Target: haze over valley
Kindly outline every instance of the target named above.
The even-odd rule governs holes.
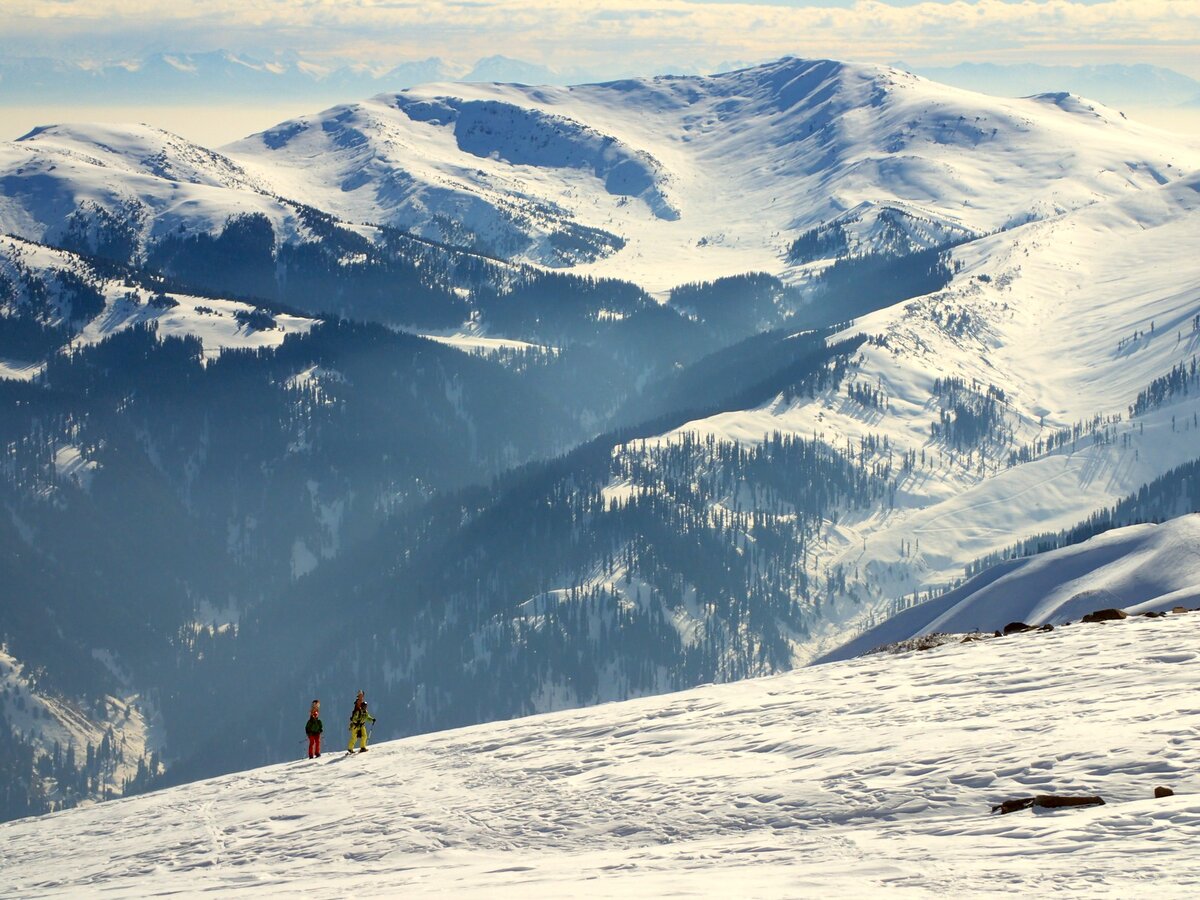
[[[563,891],[569,864],[597,835],[616,834],[627,851],[796,827],[825,859],[836,842],[865,838],[790,807],[769,817],[725,814],[740,801],[687,781],[704,816],[660,816],[653,747],[641,744],[588,785],[591,837],[554,819],[570,808],[560,779],[586,776],[629,722],[684,715],[662,752],[723,768],[775,805],[783,781],[730,760],[763,752],[698,710],[724,710],[790,747],[772,697],[825,721],[844,712],[831,679],[929,680],[929,700],[958,704],[1009,644],[946,648],[1018,624],[1053,630],[1103,607],[1153,615],[1012,640],[989,726],[1008,735],[1020,722],[1021,681],[1051,670],[1099,695],[1103,673],[1086,648],[1128,656],[1123,690],[1171,696],[1195,660],[1183,611],[1199,605],[1200,138],[1058,85],[1024,92],[1029,80],[1076,79],[1124,101],[1156,91],[1155,108],[1187,108],[1189,76],[1150,66],[923,66],[788,56],[712,74],[652,74],[584,82],[581,70],[484,57],[472,68],[438,59],[388,70],[309,64],[302,55],[265,64],[236,53],[149,54],[141,65],[0,67],[0,97],[167,102],[196,80],[305,109],[213,146],[156,123],[45,120],[0,144],[0,819],[55,813],[83,842],[124,810],[151,836],[125,848],[139,879],[106,868],[89,850],[59,880],[38,880],[41,896],[109,888],[127,894],[178,887],[165,872],[201,866],[160,804],[195,810],[215,844],[212,889],[234,890],[232,859],[269,844],[281,867],[306,840],[304,826],[274,825],[264,794],[304,778],[296,713],[323,696],[331,749],[341,754],[341,701],[363,689],[377,718],[378,784],[480,785],[473,821],[501,828],[539,891]],[[971,853],[970,890],[1005,851],[969,821],[970,790],[1005,792],[1032,782],[1008,736],[986,758],[994,777],[971,779],[928,744],[928,769],[946,790],[914,802],[906,760],[871,747],[868,732],[916,713],[896,702],[846,736],[845,754],[876,754],[880,787],[852,788],[869,832],[939,855],[938,834]],[[451,821],[407,819],[403,848],[370,857],[378,880],[360,888],[490,893],[486,875],[508,858],[485,841],[455,850]],[[1063,781],[1134,803],[1136,759],[1091,768],[1082,737],[1058,757]],[[506,803],[535,767],[514,748],[533,742],[579,770],[542,772],[543,832]],[[837,780],[854,767],[832,747],[795,753],[795,777]],[[247,866],[247,890],[309,889],[311,875]],[[686,860],[648,859],[623,889],[661,891]],[[755,849],[756,884],[774,896],[797,887],[772,853]],[[35,819],[5,827],[26,870],[37,865]],[[855,891],[853,873],[805,870],[811,889]],[[1148,771],[1182,779],[1183,731]],[[1182,798],[1162,834],[1190,834],[1195,812]],[[910,864],[864,878],[926,888]],[[411,874],[413,854],[442,854],[443,877]],[[312,788],[331,797],[347,768],[320,769]],[[1141,728],[1131,701],[1104,707],[1120,727]],[[1043,712],[1079,698],[1048,690],[1030,699]],[[1125,877],[1097,861],[1095,883],[1125,889]],[[859,655],[934,647],[927,658]],[[717,877],[731,877],[733,857],[712,857]]]

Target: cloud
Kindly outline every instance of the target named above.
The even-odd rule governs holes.
[[[762,59],[787,54],[866,60],[1019,59],[1070,58],[1157,61],[1200,73],[1200,4],[1192,0],[1047,0],[921,2],[904,6],[873,0],[844,5],[700,2],[693,0],[610,0],[583,6],[575,0],[284,0],[173,0],[148,12],[145,0],[5,0],[6,14],[0,29],[0,46],[12,54],[35,50],[51,55],[108,55],[154,49],[202,50],[220,47],[262,54],[290,48],[317,55],[395,60],[441,55],[467,59],[502,52],[562,68],[613,66],[646,71],[687,60],[701,67],[725,59]]]

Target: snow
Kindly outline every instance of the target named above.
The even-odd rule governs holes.
[[[297,580],[315,569],[319,561],[302,539],[297,538],[293,543],[291,566],[291,572],[293,580]]]
[[[689,422],[657,439],[671,442],[688,432],[753,443],[776,432],[820,438],[838,449],[857,448],[862,437],[887,438],[895,466],[907,450],[927,457],[901,480],[895,507],[847,514],[825,529],[829,544],[818,549],[819,566],[845,566],[859,601],[826,608],[826,632],[793,648],[798,665],[843,643],[846,633],[875,623],[896,597],[955,582],[965,565],[1029,535],[1068,528],[1200,454],[1200,396],[1194,391],[1130,420],[1129,407],[1152,380],[1200,354],[1200,335],[1190,324],[1200,310],[1200,258],[1192,251],[1200,228],[1200,175],[1194,175],[973,241],[953,251],[961,269],[944,290],[864,316],[846,332],[876,336],[858,352],[844,385],[812,399],[782,400]],[[930,436],[942,408],[932,391],[939,376],[1002,389],[1007,399],[1002,414],[1013,440],[993,441],[967,455]],[[1081,422],[1086,428],[1080,439],[1009,468],[1009,453]],[[881,388],[888,401],[883,409],[866,408],[848,396],[851,383]],[[1102,423],[1095,441],[1088,430],[1097,415]]]
[[[326,699],[326,752],[319,761],[297,761],[79,810],[0,825],[0,893],[25,897],[190,895],[421,896],[503,897],[622,896],[866,896],[885,889],[898,896],[972,896],[1053,891],[1098,896],[1188,896],[1200,879],[1200,810],[1193,762],[1200,747],[1200,708],[1195,701],[1200,613],[1065,628],[896,656],[872,656],[755,680],[371,745],[368,756],[346,757],[339,747],[343,733],[330,698]],[[1106,806],[992,816],[992,803],[1040,793],[1099,794]],[[1151,799],[1160,784],[1176,796]],[[296,755],[303,749],[297,712]],[[374,709],[384,729],[390,712]]]
[[[0,378],[24,381],[29,381],[37,377],[44,369],[44,365],[9,359],[0,359]]]
[[[288,333],[307,333],[316,321],[312,319],[288,315],[273,315],[276,325],[274,329],[260,330],[242,324],[236,318],[236,312],[252,312],[256,307],[242,302],[201,298],[179,294],[167,294],[178,306],[163,311],[147,305],[151,293],[135,292],[131,299],[123,291],[121,296],[113,298],[103,313],[85,327],[73,343],[77,345],[95,344],[113,334],[138,324],[155,322],[160,337],[194,336],[200,338],[206,358],[216,356],[224,349],[239,348],[278,347]]]
[[[80,331],[72,341],[74,347],[92,345],[128,328],[141,324],[155,323],[160,338],[191,336],[199,338],[206,358],[214,358],[224,349],[278,347],[290,333],[307,333],[316,323],[315,319],[287,314],[271,314],[275,328],[260,330],[238,322],[237,314],[253,312],[257,307],[244,302],[200,297],[172,292],[162,294],[175,305],[157,306],[152,302],[156,292],[140,288],[130,288],[118,279],[106,279],[99,283],[105,299],[105,308]],[[41,277],[56,270],[91,276],[90,268],[74,253],[40,245],[9,235],[0,238],[0,272],[17,265]],[[40,374],[44,366],[14,361],[0,361],[0,376],[28,380]]]
[[[1146,524],[1114,529],[1075,545],[1004,563],[987,570],[946,595],[904,611],[854,639],[825,658],[842,660],[884,644],[937,632],[954,633],[1001,630],[1011,622],[1061,625],[1098,609],[1119,608],[1134,614],[1200,606],[1200,514],[1191,514],[1159,524]]]
[[[55,452],[54,463],[57,474],[59,478],[71,480],[84,490],[88,490],[94,473],[98,466],[95,461],[84,458],[80,448],[72,445],[60,445]]]
[[[52,242],[62,236],[68,217],[97,207],[115,214],[121,222],[132,224],[139,239],[158,238],[182,227],[192,231],[218,232],[232,215],[259,213],[268,217],[280,239],[293,239],[304,232],[293,208],[266,193],[264,186],[234,161],[170,133],[144,125],[84,124],[42,127],[14,142],[0,142],[0,176],[5,188],[0,194],[0,232],[36,241]],[[139,210],[141,219],[131,220],[129,210]]]
[[[613,504],[624,505],[636,497],[638,492],[636,486],[628,479],[623,479],[609,483],[601,489],[601,496],[606,508]]]
[[[881,239],[878,215],[894,209],[903,227],[927,242],[991,231],[1134,193],[1200,168],[1200,143],[1128,121],[1110,109],[1068,94],[1006,100],[947,87],[889,67],[786,58],[763,66],[707,77],[667,77],[568,87],[479,84],[427,85],[298,118],[223,148],[223,154],[281,195],[302,198],[349,221],[390,223],[446,240],[437,216],[451,216],[500,252],[508,241],[519,258],[547,261],[546,235],[573,222],[621,236],[626,247],[575,269],[590,274],[620,277],[657,292],[681,283],[761,270],[790,276],[785,249],[801,232],[817,224],[843,220],[866,246]],[[616,172],[638,176],[614,185]]]
[[[466,353],[489,355],[505,350],[532,350],[556,352],[556,348],[514,339],[491,337],[465,330],[456,330],[452,333],[446,334],[426,333],[422,332],[421,336],[447,345]]]
[[[99,771],[100,785],[116,796],[124,789],[124,781],[136,776],[139,761],[162,746],[163,738],[154,706],[146,697],[127,689],[118,696],[105,696],[101,705],[87,710],[76,701],[38,687],[36,673],[31,677],[27,665],[12,654],[7,646],[0,645],[0,704],[11,727],[31,740],[38,756],[49,756],[56,742],[64,752],[73,745],[77,761],[83,763],[89,743],[98,748],[108,729],[112,729],[114,742],[121,752],[121,759]],[[127,677],[109,651],[98,647],[91,654],[127,685]],[[9,895],[17,893],[6,889],[0,892]]]
[[[312,365],[288,378],[285,385],[290,389],[297,389],[304,388],[315,382],[319,384],[326,381],[342,382],[346,380],[344,374],[337,370],[316,365]]]

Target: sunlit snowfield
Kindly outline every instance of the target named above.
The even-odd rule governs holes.
[[[367,756],[345,757],[335,728],[323,759],[298,761],[95,807],[0,826],[0,895],[28,897],[283,894],[310,896],[862,896],[884,888],[901,896],[1044,892],[1096,896],[1184,896],[1200,889],[1200,804],[1195,791],[1200,705],[1196,698],[1200,612],[1056,629],[900,656],[878,655],[757,680],[376,745]],[[1053,792],[1102,795],[1105,807],[993,817],[988,806],[1011,797]],[[1175,797],[1152,799],[1157,785],[1172,787]]]

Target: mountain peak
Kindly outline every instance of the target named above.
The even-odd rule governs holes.
[[[228,152],[269,179],[274,171],[311,182],[317,158],[331,168],[321,179],[332,189],[320,201],[346,220],[388,222],[439,240],[450,240],[434,207],[441,203],[472,210],[467,231],[491,252],[542,263],[557,256],[548,236],[567,222],[624,235],[627,249],[586,257],[597,271],[628,273],[630,258],[654,259],[658,279],[680,279],[700,248],[716,248],[727,222],[768,215],[773,223],[766,233],[793,234],[841,220],[851,210],[899,210],[931,235],[967,234],[991,231],[1024,216],[1053,184],[1061,209],[1088,202],[1113,190],[1116,182],[1096,173],[1130,171],[1126,163],[1149,151],[1155,158],[1134,173],[1164,172],[1173,149],[1151,146],[1125,125],[1075,97],[1003,100],[944,86],[888,66],[789,57],[712,76],[665,76],[565,87],[486,83],[426,85],[287,122],[229,148]],[[756,244],[752,253],[702,252],[721,269],[705,269],[706,278],[778,266],[783,248]],[[528,197],[531,188],[539,193],[539,213],[520,236],[500,199],[513,193]],[[1091,126],[1106,126],[1077,148],[1076,123],[1048,113],[1048,108],[1072,112]],[[1010,189],[999,195],[977,172],[994,165]],[[655,222],[683,222],[662,236],[651,237]],[[1091,157],[1077,181],[1064,172],[1081,166],[1080,155]],[[1016,142],[1023,147],[1044,146],[1044,152],[1012,154]],[[497,55],[488,64],[511,62]],[[647,202],[629,205],[630,195]]]

